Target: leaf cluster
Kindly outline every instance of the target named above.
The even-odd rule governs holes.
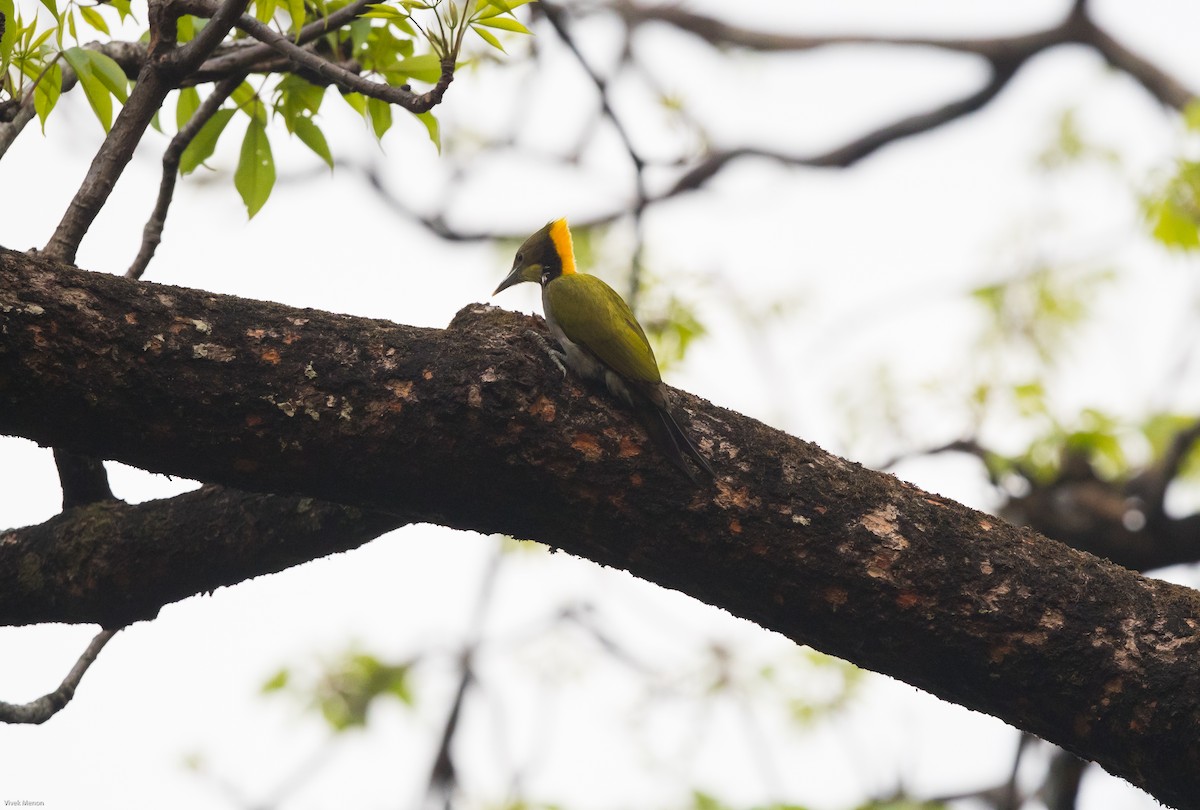
[[[115,106],[127,102],[130,83],[122,67],[98,45],[81,44],[98,33],[111,38],[113,27],[102,12],[118,15],[120,24],[132,17],[129,0],[87,5],[71,0],[60,8],[56,0],[41,0],[41,7],[29,20],[15,9],[16,0],[0,0],[0,13],[6,21],[0,41],[0,113],[32,102],[43,128],[64,91],[64,64],[72,70],[104,132],[111,130]],[[437,83],[444,60],[457,61],[467,32],[474,32],[485,44],[504,51],[494,32],[530,33],[512,14],[529,0],[438,0],[432,3],[399,0],[368,6],[369,10],[343,27],[325,33],[313,47],[333,61],[354,65],[358,74],[377,77],[392,86],[407,87],[409,82]],[[329,86],[321,77],[296,71],[244,81],[194,132],[179,161],[179,173],[186,175],[206,164],[234,118],[245,117],[233,183],[252,218],[267,202],[275,185],[276,172],[270,123],[276,119],[333,170],[335,157],[318,117]],[[294,38],[305,24],[346,6],[348,0],[252,0],[247,14],[278,32]],[[363,119],[376,139],[382,139],[394,123],[388,102],[352,91],[338,94]],[[190,84],[176,91],[176,126],[181,132],[199,109],[208,92]],[[177,42],[190,42],[206,21],[185,14],[176,21]],[[440,125],[431,111],[414,114],[440,152]],[[140,39],[150,38],[146,29]]]

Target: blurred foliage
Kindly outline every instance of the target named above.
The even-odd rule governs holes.
[[[1088,160],[1097,160],[1115,165],[1120,164],[1120,156],[1115,150],[1094,143],[1086,139],[1079,123],[1077,110],[1069,108],[1061,113],[1057,123],[1055,139],[1037,156],[1037,165],[1046,170],[1058,170]]]
[[[388,663],[372,655],[356,650],[349,650],[338,658],[323,665],[319,674],[300,684],[291,669],[281,668],[263,684],[261,691],[266,694],[288,691],[301,698],[309,708],[318,711],[332,731],[339,732],[367,725],[369,708],[380,698],[394,698],[410,708],[415,701],[411,681],[412,662]]]
[[[947,806],[939,802],[922,802],[903,799],[888,799],[861,804],[854,810],[940,810]],[[744,810],[740,806],[728,804],[704,792],[696,791],[692,795],[692,803],[688,810]],[[764,805],[756,805],[745,810],[810,810],[810,806],[787,803],[773,803]]]
[[[767,699],[787,707],[789,717],[798,727],[805,728],[849,707],[860,692],[866,676],[865,671],[850,663],[806,647],[795,649],[795,656],[788,656],[777,662],[765,664],[758,669],[758,688],[765,692]]]
[[[689,806],[689,810],[741,810],[725,803],[707,793],[695,790],[692,795],[692,802]],[[757,805],[751,810],[808,810],[807,806],[801,805],[778,803],[773,803],[768,805]]]
[[[1171,174],[1154,190],[1143,199],[1144,209],[1153,237],[1169,248],[1184,251],[1194,251],[1200,248],[1200,100],[1193,100],[1184,111],[1183,118],[1187,134],[1182,156],[1178,159]]]
[[[986,327],[979,344],[981,350],[1023,348],[1033,351],[1042,364],[1051,364],[1060,352],[1068,336],[1084,322],[1101,290],[1115,279],[1117,273],[1111,268],[1067,268],[1038,265],[1026,272],[1001,281],[981,286],[970,291],[971,297],[984,308]]]

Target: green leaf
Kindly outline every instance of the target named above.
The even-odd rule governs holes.
[[[326,162],[330,169],[334,169],[334,160],[324,134],[312,119],[308,117],[302,116],[294,120],[294,131],[301,141]]]
[[[61,18],[59,14],[55,0],[41,0],[42,4],[49,10],[57,22],[61,23]]]
[[[497,15],[506,13],[511,14],[513,10],[530,2],[530,0],[487,0],[481,13],[475,15],[477,19],[491,18]]]
[[[503,53],[507,53],[503,46],[495,35],[477,25],[472,25],[472,29],[486,42]]]
[[[254,6],[254,16],[261,22],[266,23],[270,23],[273,18],[278,7],[278,0],[257,0]]]
[[[86,6],[80,6],[79,11],[86,22],[93,28],[106,34],[110,34],[109,27],[101,14],[92,7]]]
[[[366,117],[367,111],[366,97],[358,93],[346,93],[341,95],[344,101],[353,109],[361,115]]]
[[[261,688],[261,692],[265,694],[279,691],[283,689],[288,685],[290,678],[290,671],[286,668],[281,668],[264,683]]]
[[[115,60],[100,51],[85,49],[84,52],[91,64],[93,72],[102,84],[119,100],[123,103],[127,100],[129,81],[123,70]]]
[[[195,87],[185,87],[180,89],[176,107],[176,122],[177,130],[182,130],[198,108],[200,104],[199,94]]]
[[[394,8],[385,4],[371,4],[367,6],[369,11],[361,15],[363,18],[375,18],[386,19],[403,18],[406,16]]]
[[[437,82],[441,74],[441,65],[436,55],[429,53],[401,60],[387,67],[388,71],[399,73],[422,82],[433,84]]]
[[[185,149],[181,156],[180,165],[180,173],[184,175],[191,173],[213,154],[219,137],[230,120],[234,116],[236,111],[232,109],[219,109],[204,125]]]
[[[247,115],[265,125],[266,121],[266,110],[265,106],[258,97],[253,87],[248,82],[244,82],[230,94],[231,99],[237,104],[239,109]]]
[[[1185,124],[1188,129],[1194,132],[1200,132],[1200,99],[1193,99],[1184,108],[1183,113]]]
[[[1148,212],[1154,238],[1167,247],[1184,250],[1194,250],[1200,247],[1200,229],[1196,220],[1183,211],[1172,199],[1168,198],[1159,201],[1152,205]]]
[[[194,38],[196,29],[196,18],[191,15],[181,15],[177,22],[177,36],[179,44],[183,44]]]
[[[481,25],[513,32],[525,34],[531,34],[528,28],[515,19],[504,17],[492,17],[490,18],[483,18],[477,21],[477,25]]]
[[[240,194],[251,218],[260,210],[269,197],[275,181],[275,171],[273,158],[264,122],[257,118],[253,118],[248,125],[243,141],[237,167],[234,176],[235,186]]]
[[[122,22],[131,15],[131,0],[109,0],[109,5],[116,9]]]
[[[5,22],[3,34],[0,38],[0,71],[7,67],[18,32],[18,26],[16,18],[13,0],[0,0],[0,15],[3,15]]]
[[[276,108],[281,113],[288,128],[292,130],[295,119],[306,113],[315,114],[319,111],[327,87],[314,85],[294,75],[287,75],[278,83]]]
[[[287,11],[291,21],[290,31],[294,33],[299,31],[306,21],[306,12],[304,0],[287,0]]]
[[[78,81],[93,110],[106,133],[111,129],[112,119],[112,100],[108,89],[94,73],[91,62],[83,48],[73,47],[63,51],[63,57],[76,72]]]
[[[53,64],[46,69],[36,87],[34,98],[35,108],[44,134],[46,120],[50,112],[56,104],[61,94],[62,78],[62,72],[59,64]]]
[[[393,124],[391,105],[386,102],[375,98],[367,98],[367,108],[373,130],[377,140],[381,140],[383,136]]]
[[[430,138],[440,155],[441,154],[440,125],[437,119],[431,111],[415,114],[415,116],[426,128]]]
[[[52,35],[57,32],[57,28],[49,28],[36,37],[26,48],[26,50],[31,52],[35,51]],[[29,29],[31,33],[34,29],[32,23]]]

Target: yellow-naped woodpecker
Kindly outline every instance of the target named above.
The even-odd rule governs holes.
[[[546,325],[561,347],[567,366],[583,377],[602,381],[608,389],[634,409],[652,438],[672,463],[694,481],[699,480],[684,458],[688,457],[709,476],[716,478],[713,468],[672,415],[667,389],[663,385],[656,359],[644,332],[627,303],[608,285],[596,276],[576,271],[571,235],[565,218],[549,223],[527,239],[517,251],[510,274],[497,287],[493,295],[522,282],[540,283]]]

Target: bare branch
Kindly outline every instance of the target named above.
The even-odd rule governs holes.
[[[617,0],[608,6],[631,28],[650,23],[663,23],[696,36],[717,48],[734,48],[770,52],[790,52],[849,45],[876,45],[910,47],[925,47],[984,56],[990,58],[1015,47],[1028,48],[1028,41],[1038,34],[1001,38],[892,37],[865,35],[829,35],[811,36],[758,31],[733,25],[716,18],[689,11],[682,6],[674,4],[645,5],[625,0]]]
[[[121,628],[103,630],[95,636],[58,688],[51,692],[26,704],[13,704],[0,702],[0,722],[19,724],[41,724],[57,713],[71,701],[82,678],[107,643]]]
[[[1144,89],[1165,105],[1177,109],[1182,109],[1198,97],[1196,93],[1177,78],[1125,46],[1097,25],[1088,16],[1081,16],[1079,26],[1082,32],[1078,41],[1095,48],[1111,66],[1126,73],[1139,82]]]
[[[208,122],[229,96],[244,80],[246,74],[239,74],[220,81],[200,105],[186,124],[172,139],[164,153],[163,160],[163,172],[156,204],[144,228],[141,247],[132,264],[125,273],[126,277],[136,279],[142,276],[161,240],[162,232],[178,177],[180,160],[185,150],[202,128]]]

